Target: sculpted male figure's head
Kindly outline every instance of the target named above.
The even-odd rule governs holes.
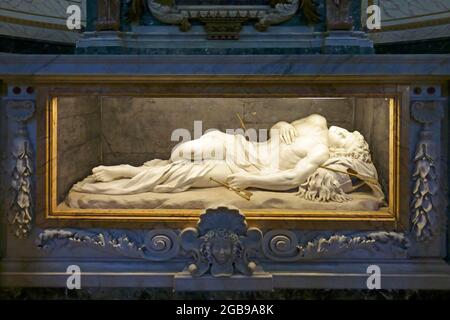
[[[359,159],[365,162],[371,162],[369,147],[363,136],[357,131],[351,132],[343,128],[331,126],[328,131],[329,146],[330,150],[331,156],[344,156]]]
[[[331,126],[328,133],[329,141],[331,147],[340,148],[350,148],[352,144],[354,144],[355,143],[353,133],[352,133],[347,130],[346,129],[334,126]]]
[[[232,240],[228,238],[223,238],[225,239],[214,239],[212,243],[212,255],[215,259],[217,263],[222,264],[223,264],[227,263],[232,255],[233,251],[233,245]]]

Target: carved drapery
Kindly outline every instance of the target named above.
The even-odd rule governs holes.
[[[437,158],[436,148],[433,135],[432,124],[440,120],[443,116],[443,112],[441,103],[437,101],[414,101],[411,107],[411,114],[414,119],[421,124],[421,128],[413,160],[414,164],[414,169],[412,175],[413,184],[411,208],[411,231],[416,240],[421,241],[427,241],[431,240],[439,228],[439,219],[437,211],[437,203],[439,188],[439,178],[436,166]]]
[[[327,25],[327,29],[330,31],[337,30],[351,30],[353,27],[353,18],[351,15],[351,10],[352,0],[327,0],[326,3]]]
[[[26,238],[29,234],[32,228],[32,224],[34,215],[33,210],[33,201],[32,196],[33,182],[32,178],[33,172],[33,158],[32,145],[28,134],[27,125],[27,121],[33,117],[35,109],[34,101],[30,100],[11,100],[6,103],[8,117],[17,123],[17,128],[14,133],[12,144],[11,156],[13,161],[13,165],[11,173],[11,200],[8,212],[8,220],[14,234],[19,238]]]
[[[96,27],[97,31],[115,30],[116,31],[120,29],[120,16],[121,0],[97,0],[97,18]]]

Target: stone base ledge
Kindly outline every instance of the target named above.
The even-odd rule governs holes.
[[[366,283],[369,276],[366,272],[368,264],[378,264],[381,269],[381,289],[450,289],[450,266],[442,260],[426,260],[422,262],[376,263],[375,261],[362,263],[343,262],[339,263],[307,263],[303,266],[299,262],[297,270],[285,271],[272,271],[258,272],[251,276],[235,275],[231,277],[217,277],[207,276],[195,278],[186,272],[142,271],[142,266],[133,271],[126,271],[126,262],[110,263],[108,272],[100,271],[102,264],[90,263],[88,267],[82,268],[81,288],[117,287],[140,288],[172,288],[176,291],[270,291],[276,289],[367,289]],[[44,264],[40,265],[39,271],[26,271],[14,270],[6,263],[1,264],[0,287],[65,287],[69,275],[64,272],[55,272],[56,269],[65,270],[68,264],[60,262],[49,266],[49,272],[43,271]]]

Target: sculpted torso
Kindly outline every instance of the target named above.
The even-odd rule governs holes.
[[[299,161],[306,157],[308,153],[318,145],[322,144],[327,145],[328,141],[328,129],[326,119],[321,116],[314,115],[289,123],[285,122],[280,122],[274,125],[270,131],[270,140],[263,142],[248,142],[244,144],[244,148],[256,156],[252,158],[247,154],[249,153],[236,155],[232,149],[240,147],[236,145],[235,135],[225,133],[218,131],[214,131],[207,133],[198,139],[184,143],[175,148],[171,156],[171,161],[176,161],[181,159],[198,160],[225,160],[225,156],[237,156],[236,160],[253,159],[254,163],[258,165],[259,169],[265,172],[293,169]],[[217,157],[218,149],[221,149],[221,157]]]
[[[307,156],[309,152],[319,145],[328,145],[328,129],[326,119],[320,116],[313,115],[309,117],[295,121],[291,124],[295,129],[294,137],[291,133],[288,138],[281,138],[281,143],[279,144],[280,170],[294,169],[298,162]]]

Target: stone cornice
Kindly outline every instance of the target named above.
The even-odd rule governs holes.
[[[171,77],[215,77],[215,78],[235,76],[250,77],[295,77],[319,80],[330,80],[340,78],[348,80],[360,78],[371,79],[404,79],[411,80],[415,78],[444,79],[450,79],[450,55],[287,55],[223,56],[171,55],[161,56],[125,55],[32,55],[0,54],[0,79],[7,80],[8,78],[31,77],[37,81],[44,78],[68,78],[86,77],[92,81],[102,78],[113,78],[117,80],[158,77],[164,76]]]

